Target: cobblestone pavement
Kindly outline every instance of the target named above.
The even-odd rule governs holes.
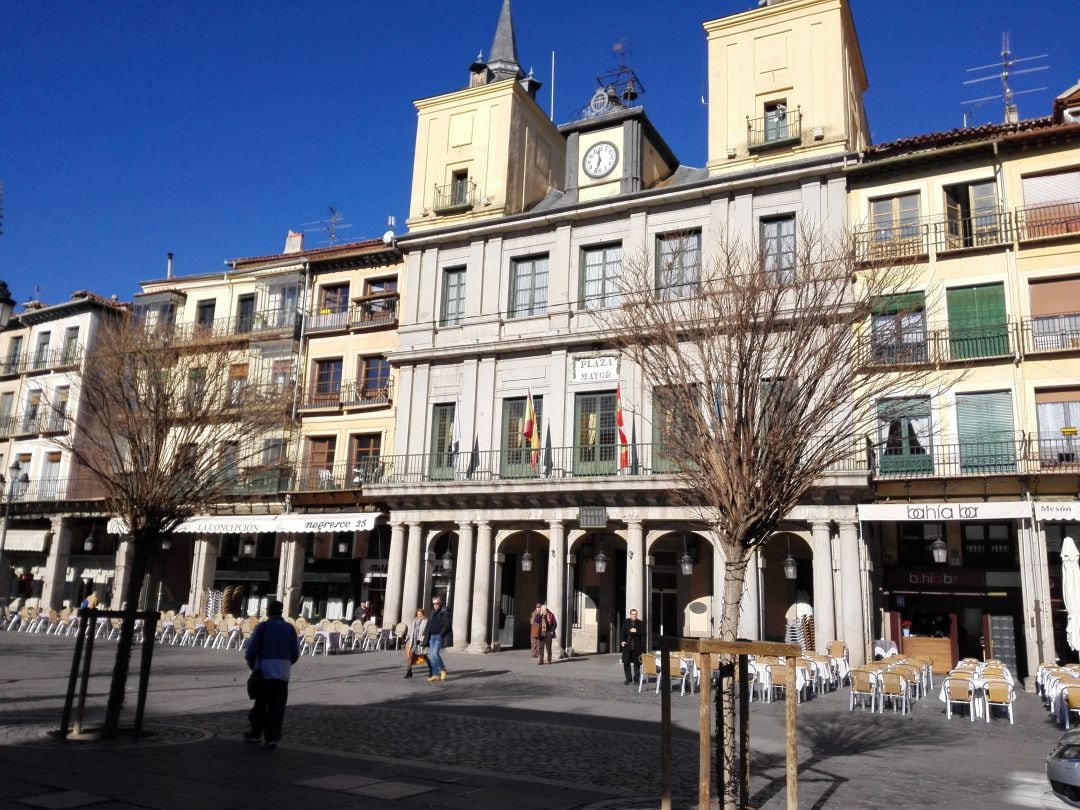
[[[140,742],[60,743],[46,733],[58,726],[73,640],[0,633],[0,807],[279,807],[298,802],[318,807],[638,809],[659,807],[659,696],[622,684],[621,666],[614,656],[581,657],[539,668],[525,651],[483,656],[447,653],[450,679],[431,685],[420,674],[403,681],[402,654],[392,651],[305,658],[295,667],[282,745],[273,753],[239,741],[246,724],[245,668],[237,652],[157,648],[145,725],[154,733]],[[911,716],[847,711],[847,691],[819,696],[799,707],[800,807],[811,808],[1060,808],[1046,787],[1042,761],[1060,733],[1034,695],[1020,694],[1016,707],[1017,722],[945,719],[943,706],[933,695],[917,703]],[[753,807],[784,807],[783,703],[752,704]],[[696,786],[698,697],[675,694],[673,704],[676,807],[692,807]],[[99,723],[114,646],[98,641],[86,723]]]

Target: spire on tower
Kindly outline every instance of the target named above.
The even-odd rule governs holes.
[[[487,65],[493,76],[494,81],[510,78],[521,79],[526,77],[519,64],[515,35],[512,20],[510,0],[503,0],[502,6],[495,34],[489,53]]]

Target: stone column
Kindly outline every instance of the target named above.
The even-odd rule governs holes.
[[[814,620],[816,647],[817,653],[824,653],[829,642],[836,638],[835,609],[833,587],[833,571],[830,527],[828,523],[820,522],[812,525],[813,558]]]
[[[410,523],[409,527],[403,584],[403,591],[401,609],[402,616],[413,617],[419,605],[420,591],[423,584],[421,580],[424,565],[422,541],[423,529],[421,523]]]
[[[465,651],[468,645],[468,635],[470,623],[470,609],[472,601],[471,589],[474,551],[474,528],[471,522],[459,522],[458,531],[458,544],[452,602],[454,650]]]
[[[492,528],[489,522],[479,522],[477,526],[476,558],[476,566],[474,579],[472,609],[472,626],[468,651],[478,653],[488,652],[489,636],[492,610],[491,593],[492,553]]]
[[[52,538],[43,574],[43,585],[41,607],[48,609],[60,609],[62,605],[64,587],[67,575],[73,529],[72,520],[63,518],[53,518],[51,532]]]
[[[759,560],[764,551],[764,546],[760,545],[749,555],[745,571],[738,626],[738,637],[753,640],[760,640],[761,636],[760,620],[761,612],[761,606],[759,588],[759,579],[760,575]],[[718,578],[714,578],[714,582],[718,581],[715,599],[721,603],[723,598],[723,571]]]
[[[848,646],[851,666],[858,666],[865,663],[867,642],[863,625],[862,584],[862,576],[860,563],[858,525],[853,521],[840,522],[839,533],[841,578],[842,583],[840,637]]]
[[[205,609],[205,597],[206,591],[212,588],[215,578],[218,553],[218,538],[198,537],[194,543],[189,596],[187,602],[196,613],[202,615]],[[293,615],[289,612],[286,604],[287,615]]]
[[[556,611],[557,630],[552,643],[552,657],[565,658],[564,640],[565,636],[564,617],[562,608],[566,603],[565,594],[566,548],[565,526],[561,520],[549,521],[549,543],[547,589],[547,603],[550,610]]]
[[[285,616],[296,616],[299,612],[305,563],[305,556],[306,540],[291,536],[281,542],[278,582],[278,599],[283,602]]]
[[[627,520],[627,549],[625,597],[627,615],[631,609],[637,610],[640,618],[647,615],[645,608],[645,547],[643,523],[639,520]]]
[[[404,523],[392,523],[391,528],[391,542],[387,567],[387,575],[383,611],[383,627],[392,628],[403,619],[401,611],[402,603],[402,588],[404,572],[405,544]]]
[[[122,535],[120,541],[117,545],[112,597],[110,609],[119,610],[125,599],[125,595],[130,577],[134,551],[134,539],[132,535]]]

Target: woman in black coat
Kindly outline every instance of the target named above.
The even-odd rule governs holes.
[[[630,684],[640,679],[640,656],[645,652],[646,642],[646,636],[644,623],[638,617],[637,611],[632,609],[629,613],[629,619],[623,624],[621,650],[625,679],[624,683]]]

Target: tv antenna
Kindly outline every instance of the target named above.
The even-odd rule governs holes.
[[[343,222],[344,216],[334,205],[327,205],[327,218],[321,220],[308,222],[301,225],[305,233],[324,232],[328,237],[318,243],[324,245],[334,245],[339,239],[338,231],[348,229],[352,225]]]
[[[1046,53],[1035,56],[1016,58],[1012,54],[1009,31],[1002,34],[1001,62],[966,69],[970,73],[995,69],[997,73],[982,76],[964,81],[965,86],[996,79],[1000,80],[1002,90],[1000,94],[992,95],[960,102],[968,107],[964,112],[964,127],[969,126],[969,116],[985,103],[994,100],[1004,100],[1004,124],[1017,123],[1019,119],[1018,109],[1014,101],[1014,96],[1044,91],[1046,87],[1027,89],[1015,91],[1011,89],[1010,78],[1019,75],[1049,70],[1048,64],[1015,69],[1016,64],[1048,58]]]

